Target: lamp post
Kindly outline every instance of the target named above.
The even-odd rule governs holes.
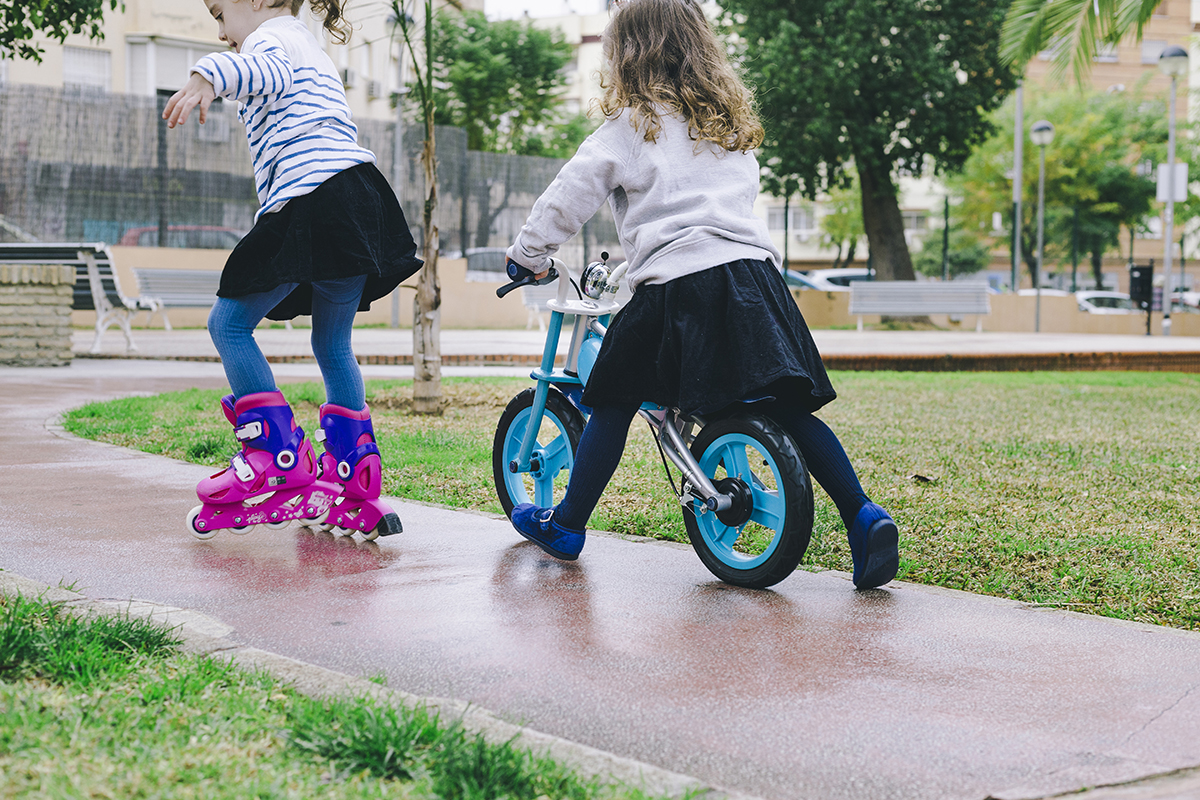
[[[1023,219],[1022,214],[1023,152],[1024,124],[1023,119],[1023,81],[1018,79],[1015,94],[1015,117],[1013,187],[1012,193],[1013,205],[1012,211],[1013,229],[1011,276],[1011,290],[1015,295],[1019,289],[1019,270],[1021,258],[1021,240]]]
[[[1030,136],[1031,140],[1039,149],[1038,209],[1037,214],[1037,251],[1036,255],[1037,273],[1035,277],[1036,302],[1035,309],[1035,331],[1040,331],[1040,310],[1041,288],[1044,253],[1044,218],[1045,148],[1053,141],[1055,129],[1051,123],[1045,120],[1040,120],[1031,127]]]
[[[1186,74],[1188,69],[1188,53],[1180,46],[1172,46],[1164,49],[1159,58],[1159,69],[1171,79],[1169,117],[1169,128],[1166,191],[1166,206],[1164,216],[1164,277],[1162,334],[1169,337],[1171,330],[1171,322],[1170,318],[1172,299],[1171,273],[1173,250],[1173,219],[1175,195],[1175,138],[1176,90],[1178,78]]]

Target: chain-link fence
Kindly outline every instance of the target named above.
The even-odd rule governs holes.
[[[203,127],[191,120],[182,129],[168,130],[160,115],[166,99],[0,83],[0,241],[98,241],[128,245],[229,248],[251,227],[258,206],[244,130],[231,103],[216,103]],[[440,127],[436,130],[439,196],[435,218],[442,254],[450,257],[507,246],[523,224],[534,202],[565,162],[558,159],[515,156],[467,151],[465,131]],[[393,184],[416,237],[420,243],[425,191],[421,160],[423,128],[409,124],[398,137],[395,121],[359,120],[360,143],[375,152],[379,168]],[[596,257],[602,249],[619,252],[612,216],[605,206],[562,251],[562,257],[575,265]],[[396,150],[404,154],[396,170]]]

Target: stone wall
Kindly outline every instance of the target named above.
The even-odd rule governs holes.
[[[71,340],[71,315],[75,277],[74,267],[58,265],[0,265],[0,364],[27,366],[67,366],[72,359]]]

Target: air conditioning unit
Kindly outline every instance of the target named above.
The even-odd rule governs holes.
[[[357,73],[353,70],[348,68],[344,68],[340,71],[343,84],[346,89],[353,89],[357,83]]]
[[[383,82],[378,80],[370,80],[367,84],[367,92],[369,99],[377,99],[384,96],[384,91]]]

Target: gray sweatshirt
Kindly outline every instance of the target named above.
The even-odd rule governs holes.
[[[778,267],[782,259],[769,238],[767,224],[752,212],[759,185],[759,166],[753,153],[729,152],[712,143],[690,140],[685,120],[663,113],[657,143],[644,142],[644,134],[633,129],[627,113],[604,122],[580,147],[535,204],[528,219],[506,254],[514,261],[539,273],[549,265],[549,258],[609,199],[628,269],[627,278],[631,290],[641,283],[658,284],[738,259],[769,260]]]

